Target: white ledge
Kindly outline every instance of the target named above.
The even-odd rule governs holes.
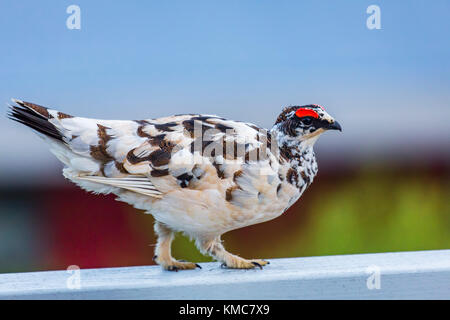
[[[0,299],[450,299],[450,250],[407,252],[277,259],[270,260],[271,264],[260,270],[241,270],[221,269],[219,263],[201,263],[202,269],[174,272],[163,271],[158,266],[96,269],[81,269],[80,274],[80,289],[68,289],[67,284],[68,278],[74,275],[64,271],[53,271],[7,274],[0,274]]]

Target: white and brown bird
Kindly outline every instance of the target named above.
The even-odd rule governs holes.
[[[200,251],[223,263],[226,267],[247,269],[267,265],[267,261],[259,259],[246,259],[227,252],[222,244],[221,235],[232,230],[274,219],[282,214],[296,201],[313,181],[318,169],[312,145],[325,130],[341,130],[340,125],[319,105],[292,106],[284,109],[278,117],[272,129],[266,130],[250,123],[229,120],[213,115],[189,114],[137,121],[103,120],[76,117],[31,103],[13,99],[17,105],[11,107],[10,118],[35,130],[49,145],[50,149],[65,166],[63,175],[85,190],[100,194],[115,194],[118,200],[126,202],[153,215],[158,239],[155,251],[155,261],[167,270],[193,269],[200,266],[194,263],[176,260],[171,255],[171,243],[175,232],[182,232],[195,240],[196,245]]]

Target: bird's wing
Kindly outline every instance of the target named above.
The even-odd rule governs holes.
[[[162,198],[162,193],[158,190],[157,190],[148,178],[143,176],[131,176],[123,178],[112,178],[96,176],[80,176],[73,179],[76,180],[86,182],[91,182],[96,184],[100,184],[116,188],[125,189],[137,193],[157,198]]]
[[[123,162],[123,167],[132,174],[144,175],[148,176],[157,189],[164,193],[179,189],[186,188],[196,190],[217,189],[218,185],[229,186],[235,175],[240,174],[246,165],[252,161],[258,161],[263,158],[261,150],[268,133],[253,124],[229,120],[211,115],[181,115],[159,119],[139,121],[140,126],[136,129],[139,136],[147,139],[139,146],[130,150]]]

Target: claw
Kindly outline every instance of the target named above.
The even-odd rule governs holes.
[[[200,268],[198,269],[202,269],[202,268],[199,264],[196,263],[196,265],[195,263],[196,267]]]
[[[260,264],[256,262],[252,262],[252,264],[253,264],[261,269],[263,269],[261,265],[262,264]]]
[[[154,255],[152,259],[155,263],[157,261],[155,260],[159,257],[156,255]]]
[[[167,270],[169,271],[173,271],[178,272],[179,268],[173,265],[169,266],[168,266]]]
[[[226,263],[222,263],[221,266],[221,268],[227,268],[227,267]]]

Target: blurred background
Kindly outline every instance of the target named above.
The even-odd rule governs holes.
[[[0,100],[4,106],[0,120],[0,272],[12,272],[63,269],[72,264],[82,268],[145,265],[153,264],[153,217],[117,201],[111,196],[94,196],[77,188],[61,176],[61,166],[42,141],[28,129],[7,119],[7,103],[14,97],[80,116],[111,119],[143,119],[182,113],[209,113],[270,127],[283,106],[319,103],[343,125],[343,133],[325,133],[315,146],[320,172],[299,202],[275,220],[228,233],[224,237],[226,247],[232,252],[247,257],[270,258],[450,248],[450,18],[450,2],[445,0],[423,1],[241,1],[30,1],[1,0],[0,5]],[[197,261],[207,261],[189,240],[179,235],[174,244],[174,257]],[[374,3],[381,8],[381,29],[368,30],[366,8]],[[81,30],[68,29],[66,8],[74,3],[81,8]]]

